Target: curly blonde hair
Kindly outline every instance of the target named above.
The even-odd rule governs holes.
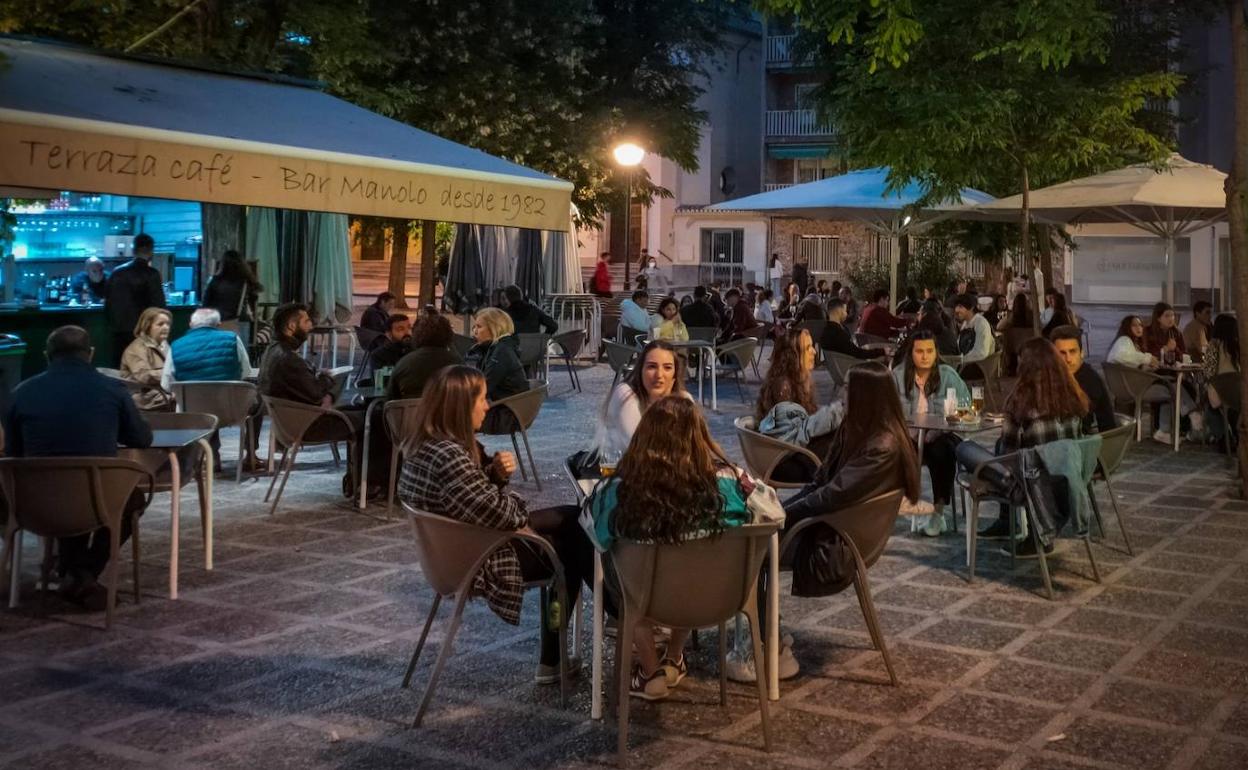
[[[492,341],[496,341],[503,337],[514,333],[514,325],[510,316],[502,310],[495,308],[485,308],[478,311],[474,316],[474,320],[479,322],[490,331]]]

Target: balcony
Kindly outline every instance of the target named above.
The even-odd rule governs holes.
[[[764,192],[769,192],[794,186],[794,183],[764,183]]]
[[[792,65],[792,47],[797,35],[791,34],[779,36],[767,36],[766,41],[766,64],[771,65]]]
[[[835,133],[830,124],[821,122],[815,110],[767,110],[766,115],[766,135],[773,137],[796,137],[831,136]]]

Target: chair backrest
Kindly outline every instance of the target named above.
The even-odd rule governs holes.
[[[749,602],[767,552],[768,540],[780,528],[778,523],[750,525],[726,529],[718,536],[685,541],[678,544],[650,544],[619,540],[615,542],[609,555],[626,602],[643,616],[659,625],[681,628],[695,628],[716,625],[732,617]]]
[[[547,394],[547,385],[539,380],[529,380],[530,388],[526,391],[491,403],[491,407],[504,406],[514,414],[521,427],[525,430],[531,427],[539,413]]]
[[[321,407],[268,396],[262,396],[270,421],[272,431],[277,440],[288,447],[301,442],[304,434],[308,429],[324,412]]]
[[[625,345],[609,340],[604,340],[604,344],[608,363],[612,370],[623,377],[626,371],[640,351],[636,347]]]
[[[1108,390],[1114,399],[1133,402],[1140,398],[1150,386],[1159,382],[1163,382],[1160,377],[1149,372],[1129,366],[1106,362],[1102,369]]]
[[[1105,473],[1112,474],[1119,468],[1134,437],[1135,429],[1135,420],[1127,415],[1116,415],[1117,426],[1113,429],[1099,433],[1102,440],[1099,456],[1099,460],[1101,467]]]
[[[554,335],[550,341],[559,346],[569,358],[574,358],[579,354],[585,343],[586,335],[583,329],[571,329]]]
[[[356,336],[360,349],[366,352],[370,350],[374,342],[383,335],[383,332],[371,329],[367,329],[357,325],[352,327]]]
[[[218,428],[218,419],[211,414],[192,412],[147,412],[142,415],[144,419],[152,429],[177,430],[203,430],[212,431]]]
[[[796,482],[791,483],[775,481],[771,476],[777,466],[786,458],[792,455],[801,455],[811,459],[815,466],[819,465],[819,458],[803,447],[785,442],[758,432],[754,418],[749,416],[735,418],[734,425],[747,469],[754,476],[769,485],[779,488],[796,488],[804,485]]]
[[[967,381],[980,380],[991,381],[998,378],[1000,370],[1000,364],[1003,353],[1002,348],[998,347],[985,358],[977,362],[966,363],[961,367],[960,376]],[[957,357],[951,357],[949,363],[956,368],[961,359]]]
[[[736,368],[743,369],[753,360],[754,351],[758,343],[758,339],[751,337],[744,337],[717,347],[717,354],[732,362]]]
[[[798,323],[797,328],[806,330],[808,331],[815,346],[818,347],[822,338],[828,322],[825,320],[806,320]]]
[[[104,526],[114,526],[118,524],[131,493],[139,483],[154,484],[152,474],[137,462],[118,458],[96,457],[60,457],[56,458],[0,458],[0,487],[7,502],[11,525],[43,537],[64,537],[88,533]]]
[[[718,338],[719,333],[719,329],[712,327],[688,327],[687,329],[690,340],[697,340],[713,342]]]
[[[886,338],[862,332],[857,332],[852,336],[856,345],[863,346],[870,344],[881,344],[889,342]]]
[[[119,382],[131,393],[138,393],[143,391],[144,386],[137,382],[126,377],[120,370],[116,369],[101,367],[97,367],[98,372],[110,378]]]
[[[416,542],[416,552],[424,576],[434,590],[443,596],[450,596],[470,586],[472,577],[479,571],[485,560],[493,551],[512,537],[512,532],[485,528],[413,508],[403,500],[402,505],[410,515]]]
[[[539,333],[532,334],[516,334],[519,345],[519,360],[524,367],[531,367],[541,363],[546,355],[548,345],[552,338],[549,334]]]
[[[894,490],[837,511],[803,520],[821,523],[831,527],[845,537],[851,539],[858,550],[866,567],[872,566],[883,553],[894,528],[903,496],[902,490]],[[800,530],[792,530],[782,543],[781,553],[788,551],[790,543],[800,535]]]
[[[383,417],[388,435],[395,446],[399,445],[416,430],[415,418],[421,398],[409,398],[407,399],[395,399],[386,401],[383,406]]]
[[[825,362],[825,367],[828,371],[835,385],[844,387],[847,383],[849,370],[868,361],[854,357],[828,350],[824,350]]]
[[[462,359],[466,359],[468,353],[471,348],[477,344],[474,338],[458,333],[454,333],[451,343],[451,349]]]
[[[217,418],[219,427],[229,427],[241,424],[257,401],[258,393],[256,385],[245,381],[184,381],[172,383],[172,389],[179,411],[200,413],[213,415]]]

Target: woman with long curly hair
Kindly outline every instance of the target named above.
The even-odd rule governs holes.
[[[1127,315],[1121,321],[1107,355],[1106,362],[1139,368],[1155,368],[1158,362],[1156,358],[1146,350],[1144,337],[1145,333],[1145,324],[1139,316]]]
[[[786,442],[806,447],[820,457],[825,455],[833,431],[840,423],[844,410],[841,402],[819,407],[815,400],[812,374],[815,364],[815,348],[808,330],[792,327],[775,340],[771,362],[760,388],[755,410],[755,423],[759,432]],[[786,462],[777,468],[777,478],[784,481],[809,479],[815,469],[806,462],[797,461],[790,463]]]
[[[697,405],[679,394],[659,398],[646,409],[614,476],[598,484],[585,505],[594,520],[592,534],[600,550],[607,551],[617,537],[635,541],[675,544],[693,538],[712,537],[729,528],[766,520],[784,519],[779,505],[747,506],[752,491],[761,484],[732,464],[712,437]],[[682,653],[689,629],[673,629],[663,657],[656,654],[651,621],[639,618],[633,630],[638,661],[632,673],[631,694],[649,700],[662,699],[684,678],[688,670]],[[755,499],[775,500],[774,496],[758,495]]]

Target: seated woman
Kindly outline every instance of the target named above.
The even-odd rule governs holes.
[[[960,354],[957,332],[938,301],[928,300],[923,303],[915,326],[910,335],[916,334],[920,331],[926,331],[930,333],[935,342],[938,355],[956,356]],[[898,349],[894,355],[892,365],[896,367],[903,363],[908,349],[907,340]]]
[[[1208,384],[1206,388],[1213,438],[1220,439],[1226,430],[1234,428],[1224,424],[1220,410],[1224,403],[1238,404],[1240,388],[1239,374],[1241,370],[1239,336],[1236,317],[1225,313],[1215,318],[1203,362],[1205,380]]]
[[[948,390],[952,389],[959,403],[970,402],[971,392],[954,368],[938,363],[935,337],[928,330],[918,330],[907,340],[907,353],[901,365],[893,370],[894,382],[906,414],[919,415],[923,414],[942,415],[944,399]],[[943,431],[926,431],[922,456],[931,476],[933,495],[933,511],[925,522],[916,516],[912,521],[912,529],[918,529],[928,536],[935,537],[945,531],[944,508],[952,498],[953,486],[957,469],[955,450],[960,441],[956,435]]]
[[[1004,332],[1011,328],[1017,328],[1032,329],[1032,320],[1029,301],[1027,293],[1020,293],[1015,295],[1010,311],[1001,315],[996,325],[996,331]]]
[[[550,541],[564,568],[569,606],[560,613],[565,618],[571,617],[585,581],[593,574],[592,546],[577,522],[578,507],[568,505],[529,512],[523,498],[505,488],[517,465],[511,452],[501,452],[488,459],[473,437],[487,415],[486,382],[479,370],[464,366],[452,366],[437,371],[425,386],[415,420],[417,427],[404,449],[405,459],[398,485],[398,497],[416,509],[483,527],[508,531],[531,531]],[[552,569],[543,555],[526,543],[512,541],[501,546],[488,557],[474,583],[474,594],[484,596],[491,609],[508,624],[519,625],[523,582],[549,578]],[[561,655],[557,630],[548,626],[548,607],[541,608],[540,661],[535,679],[540,685],[558,682]]]
[[[1144,369],[1152,369],[1157,367],[1157,359],[1145,349],[1145,327],[1141,317],[1129,314],[1122,319],[1107,355],[1106,363],[1115,364]]]
[[[1090,407],[1088,399],[1049,340],[1036,338],[1025,342],[1020,351],[1017,384],[1005,403],[1005,417],[1001,436],[996,445],[996,455],[1005,454],[1063,439],[1076,439],[1082,437],[1082,422]],[[962,467],[970,471],[995,456],[993,452],[973,441],[964,441],[957,447],[957,458]],[[1003,505],[998,521],[977,535],[982,539],[1008,540],[1010,534],[1009,509]],[[1028,539],[1016,545],[1015,555],[1021,558],[1037,558],[1034,541]],[[1045,549],[1046,554],[1052,551],[1051,545]]]
[[[527,391],[530,386],[519,358],[519,343],[514,334],[514,326],[509,314],[497,308],[485,308],[476,313],[473,320],[472,334],[477,343],[468,351],[466,363],[473,365],[484,374],[487,385],[487,394],[489,401],[494,402]],[[505,408],[491,408],[482,429],[490,433],[505,433],[515,429],[514,415]]]
[[[658,313],[663,320],[656,329],[655,335],[656,339],[671,341],[687,341],[689,337],[688,330],[680,315],[680,305],[674,297],[666,297],[659,306]]]
[[[141,315],[134,330],[135,338],[123,352],[120,369],[121,376],[142,385],[142,390],[131,395],[136,405],[142,411],[173,411],[175,405],[172,394],[161,388],[161,380],[166,360],[170,353],[169,342],[171,315],[166,309],[152,307],[145,309]]]
[[[795,316],[799,305],[801,301],[800,289],[795,282],[791,281],[785,286],[776,315],[777,319],[781,321],[792,320]]]
[[[685,380],[684,361],[666,340],[653,340],[643,349],[633,370],[625,381],[616,386],[605,403],[595,442],[596,449],[603,454],[618,457],[627,449],[645,411],[659,399],[674,394],[693,400],[684,389]]]
[[[411,342],[412,350],[400,359],[387,383],[387,399],[420,398],[425,384],[432,375],[444,367],[461,363],[460,357],[450,347],[454,334],[449,321],[442,315],[422,313],[412,327]]]
[[[1057,292],[1052,295],[1051,313],[1048,320],[1042,328],[1041,335],[1048,339],[1052,330],[1061,326],[1072,326],[1079,327],[1078,318],[1068,306],[1064,294]]]
[[[751,491],[760,484],[730,462],[711,436],[696,404],[678,395],[659,398],[645,412],[614,476],[596,487],[584,506],[593,518],[592,538],[603,552],[608,551],[616,538],[647,542],[676,544],[691,538],[712,537],[730,527],[784,519],[784,514],[773,496],[761,495],[754,498],[772,501],[772,505],[747,506]],[[689,629],[673,629],[661,658],[657,653],[651,620],[637,617],[633,630],[637,661],[631,674],[631,695],[648,700],[661,700],[688,674],[683,652]]]
[[[755,410],[757,432],[783,441],[805,447],[821,458],[825,456],[834,430],[844,415],[843,403],[838,403],[816,407],[812,376],[815,363],[815,349],[808,330],[792,327],[776,339],[769,367],[760,388]],[[781,462],[774,474],[776,480],[785,482],[808,481],[816,469],[808,459],[796,455]]]
[[[1180,358],[1187,352],[1182,334],[1177,325],[1177,317],[1172,307],[1168,303],[1160,302],[1154,305],[1151,320],[1144,334],[1144,346],[1150,354],[1159,359],[1163,358],[1163,353],[1173,354],[1176,358]]]

